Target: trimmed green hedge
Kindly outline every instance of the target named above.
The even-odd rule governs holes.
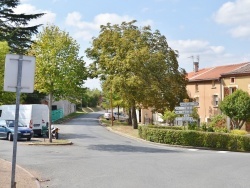
[[[225,133],[204,132],[200,131],[186,130],[178,130],[159,128],[153,128],[150,126],[139,126],[138,129],[140,138],[150,141],[155,142],[174,145],[192,146],[197,147],[206,147],[214,149],[226,150],[233,151],[250,151],[250,136],[242,135],[237,135]]]

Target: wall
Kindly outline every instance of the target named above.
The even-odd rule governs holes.
[[[53,105],[57,105],[57,109],[63,109],[64,115],[64,116],[68,116],[67,115],[76,111],[76,105],[72,103],[68,102],[70,101],[64,100],[59,101],[53,102],[52,106]]]
[[[214,80],[214,84],[213,85],[211,79],[210,81],[192,82],[188,83],[187,87],[187,91],[190,98],[199,98],[199,102],[198,111],[200,117],[200,121],[202,122],[206,122],[210,120],[208,119],[215,115],[220,114],[220,111],[218,107],[214,105],[213,95],[218,95],[218,103],[221,99],[221,90],[220,83],[218,80]],[[198,84],[198,91],[196,91],[196,84]]]

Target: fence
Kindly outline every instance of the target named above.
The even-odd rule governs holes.
[[[60,109],[58,110],[53,110],[52,113],[52,122],[54,122],[59,119],[63,118],[63,113],[64,115],[63,110],[64,109]]]

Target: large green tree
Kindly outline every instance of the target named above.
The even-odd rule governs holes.
[[[10,51],[13,53],[22,54],[24,54],[30,46],[32,42],[32,35],[37,33],[38,31],[38,27],[41,25],[28,26],[29,21],[40,17],[45,14],[44,13],[36,14],[24,14],[26,13],[18,14],[14,13],[13,9],[17,7],[20,3],[19,0],[1,0],[0,3],[0,41],[7,41],[10,47]]]
[[[87,56],[94,61],[90,66],[90,72],[94,76],[99,76],[100,79],[105,81],[105,84],[112,86],[112,91],[120,96],[124,103],[131,107],[132,119],[132,126],[137,129],[136,108],[139,105],[145,107],[153,107],[155,111],[164,112],[165,108],[173,109],[176,104],[184,98],[186,97],[186,74],[184,70],[179,68],[177,57],[178,56],[177,52],[170,48],[166,40],[165,36],[161,35],[158,30],[152,32],[149,26],[140,28],[135,25],[135,21],[130,22],[124,22],[119,25],[115,24],[115,25],[108,24],[104,27],[102,24],[100,33],[98,37],[93,39],[91,47],[86,50]]]
[[[4,78],[5,60],[6,54],[10,53],[9,52],[9,47],[7,43],[8,42],[0,42],[0,105],[5,104],[14,104],[16,100],[15,95],[15,93],[9,92],[7,92],[3,91],[4,85]]]
[[[222,112],[230,118],[233,124],[233,127],[236,129],[241,129],[241,128],[244,124],[246,121],[250,120],[250,97],[248,93],[239,89],[230,95],[226,96],[223,101],[220,102],[219,107]]]
[[[30,51],[30,54],[36,56],[36,64],[35,85],[35,89],[40,92],[45,93],[49,95],[49,106],[51,111],[52,98],[54,100],[66,99],[73,102],[81,100],[84,92],[85,93],[84,82],[87,78],[87,74],[83,57],[79,56],[79,49],[80,47],[77,43],[67,32],[60,30],[58,26],[52,25],[47,25],[37,36],[37,38]],[[50,137],[50,141],[52,141],[51,136]],[[49,125],[49,130],[51,127]],[[51,116],[50,119],[51,122]]]

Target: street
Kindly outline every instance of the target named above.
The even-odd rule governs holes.
[[[250,172],[249,153],[229,152],[176,147],[171,147],[128,138],[121,136],[109,131],[104,127],[100,126],[97,118],[104,113],[90,113],[81,116],[68,122],[63,125],[57,125],[60,129],[60,138],[64,138],[73,142],[73,145],[61,146],[33,146],[25,144],[25,142],[18,142],[17,155],[17,164],[25,168],[41,180],[41,187],[58,188],[163,188],[235,188],[248,188],[250,185],[249,176]],[[12,157],[12,142],[5,140],[0,140],[0,158],[11,161]]]

